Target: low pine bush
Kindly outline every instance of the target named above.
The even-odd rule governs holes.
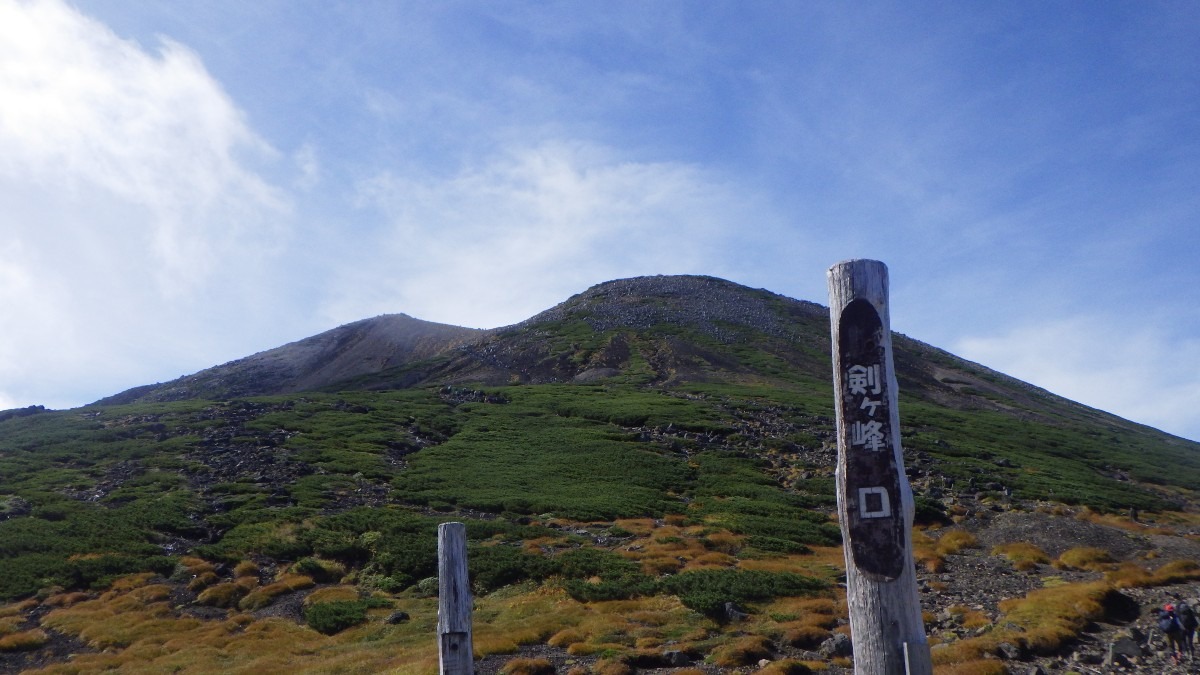
[[[319,632],[328,635],[332,635],[367,620],[367,604],[362,601],[335,601],[315,604],[305,610],[305,620],[308,625]]]

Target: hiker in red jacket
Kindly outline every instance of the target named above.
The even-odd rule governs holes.
[[[1160,611],[1158,617],[1158,627],[1166,637],[1173,662],[1178,665],[1181,661],[1184,635],[1184,629],[1175,612],[1174,604],[1167,603]]]

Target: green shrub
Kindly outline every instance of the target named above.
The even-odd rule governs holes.
[[[307,624],[315,630],[327,635],[332,635],[367,620],[367,606],[365,602],[359,601],[335,601],[315,604],[305,610],[305,619]]]
[[[742,603],[766,600],[770,598],[809,595],[826,588],[826,584],[819,580],[792,573],[776,573],[753,570],[718,569],[689,571],[663,579],[660,583],[663,590],[678,596],[685,606],[715,619],[724,618],[724,606],[726,602]]]

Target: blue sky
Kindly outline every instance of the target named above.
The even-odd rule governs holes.
[[[223,2],[0,0],[0,406],[74,407],[135,385],[167,380],[376,314],[402,312],[428,320],[479,328],[513,324],[602,280],[648,274],[704,273],[826,305],[825,269],[841,259],[882,259],[891,268],[893,329],[1073,399],[1193,439],[1200,439],[1200,125],[1200,4],[1179,2],[834,3],[830,2]]]

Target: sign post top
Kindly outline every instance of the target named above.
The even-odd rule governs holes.
[[[882,313],[886,312],[888,297],[888,268],[883,262],[869,259],[850,259],[835,264],[827,270],[827,279],[830,287],[831,301],[847,303],[854,298],[866,299]]]

